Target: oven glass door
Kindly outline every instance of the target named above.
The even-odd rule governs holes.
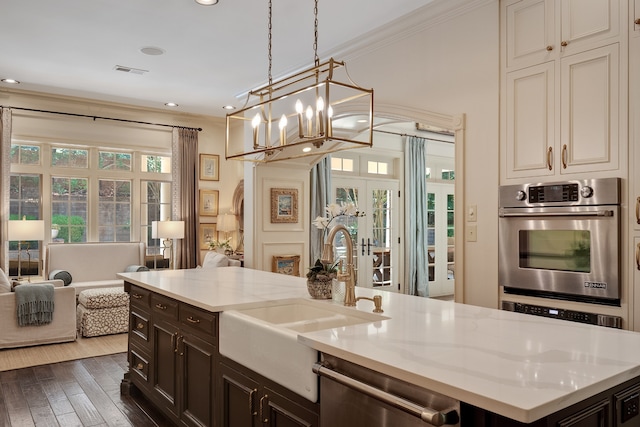
[[[619,304],[620,292],[619,276],[620,272],[619,245],[619,206],[607,206],[605,210],[595,207],[511,209],[501,209],[499,223],[499,281],[506,291],[518,291],[522,293],[610,304]]]

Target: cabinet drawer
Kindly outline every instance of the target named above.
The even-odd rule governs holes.
[[[136,382],[140,381],[143,386],[146,387],[148,386],[149,378],[149,363],[148,359],[144,356],[142,352],[137,350],[136,348],[132,348],[129,353],[129,361],[130,371],[132,375],[132,379]]]
[[[178,302],[167,297],[153,293],[151,296],[151,306],[152,312],[164,315],[174,319],[178,319]]]
[[[185,304],[180,306],[180,311],[179,315],[181,323],[186,327],[196,332],[202,332],[208,337],[217,337],[217,315]]]
[[[139,312],[135,307],[131,307],[130,316],[130,328],[131,336],[143,339],[147,343],[149,340],[149,322],[148,315],[142,312]]]
[[[133,306],[139,306],[148,307],[149,305],[150,291],[144,289],[134,285],[132,285],[130,291],[130,304]]]

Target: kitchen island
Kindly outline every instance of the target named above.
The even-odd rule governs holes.
[[[384,320],[298,334],[298,341],[324,354],[333,356],[393,378],[457,399],[466,405],[524,423],[531,423],[626,383],[633,384],[640,382],[640,337],[637,333],[455,303],[383,292],[357,287],[355,296],[381,295]],[[228,267],[211,270],[200,269],[127,273],[118,274],[129,284],[194,307],[206,314],[261,306],[294,299],[309,299],[305,279],[237,267]],[[637,409],[634,400],[628,409],[633,419],[620,425],[640,425],[640,418],[633,415]],[[373,303],[360,300],[353,310],[372,312]],[[321,304],[333,304],[330,300]]]

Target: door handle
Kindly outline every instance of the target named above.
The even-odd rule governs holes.
[[[362,256],[366,255],[365,254],[365,247],[364,238],[362,238],[361,242]],[[639,222],[640,224],[640,219]]]
[[[367,240],[367,255],[371,255],[371,247],[372,245],[369,238]]]

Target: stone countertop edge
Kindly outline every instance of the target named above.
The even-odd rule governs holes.
[[[529,423],[558,411],[640,375],[640,337],[639,333],[462,304],[357,287],[356,296],[382,295],[385,320],[300,334],[297,341],[315,349],[524,423]],[[167,270],[118,274],[120,278],[141,287],[212,312],[279,304],[294,299],[310,299],[306,289],[306,279],[239,267],[226,267],[215,269]],[[369,301],[359,301],[355,310],[371,312],[374,304]],[[323,304],[332,304],[331,300],[313,300]]]

